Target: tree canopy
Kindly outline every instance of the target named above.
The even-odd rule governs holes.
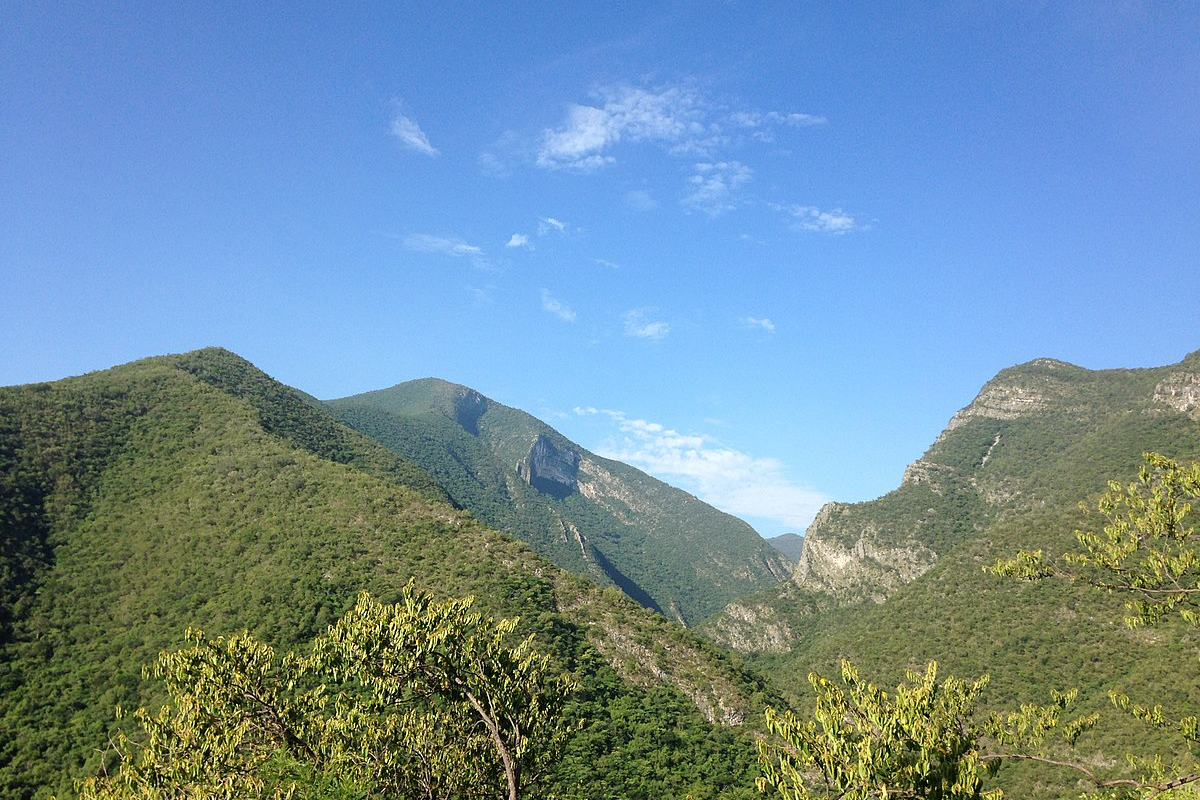
[[[1070,716],[1078,691],[1054,692],[1048,704],[1023,704],[1019,710],[980,716],[974,704],[988,677],[969,683],[951,678],[938,685],[936,663],[930,663],[924,675],[912,674],[892,695],[863,680],[850,662],[843,661],[841,686],[814,673],[808,677],[818,699],[812,720],[801,720],[791,712],[767,711],[767,726],[774,738],[760,742],[761,788],[787,800],[899,798],[959,800],[1003,797],[1002,788],[987,788],[986,778],[1006,762],[1032,761],[1075,777],[1086,796],[1113,798],[1200,798],[1200,770],[1194,750],[1200,743],[1200,726],[1194,713],[1171,714],[1159,701],[1139,702],[1115,688],[1109,695],[1112,705],[1151,726],[1176,731],[1180,744],[1173,752],[1148,757],[1128,755],[1121,764],[1098,763],[1073,756],[1078,738],[1099,724],[1099,714]],[[1074,535],[1081,549],[1053,558],[1039,550],[1021,552],[984,569],[995,574],[1029,580],[1061,578],[1125,596],[1129,628],[1158,624],[1174,612],[1193,630],[1200,626],[1200,536],[1195,527],[1195,503],[1200,500],[1200,464],[1185,465],[1149,452],[1136,480],[1127,485],[1111,482],[1094,507],[1104,520],[1100,531],[1080,530]]]
[[[446,798],[517,800],[535,789],[570,730],[560,711],[576,685],[568,675],[553,673],[548,656],[535,652],[531,638],[511,643],[516,620],[496,621],[471,611],[472,597],[439,602],[409,585],[397,604],[380,604],[364,592],[353,609],[313,642],[308,654],[278,654],[246,633],[212,640],[199,630],[188,631],[189,648],[163,654],[146,672],[164,683],[170,701],[154,714],[142,708],[135,712],[144,734],[136,739],[124,735],[111,744],[120,759],[113,773],[80,782],[83,800],[198,798],[349,798],[382,796],[431,800]]]

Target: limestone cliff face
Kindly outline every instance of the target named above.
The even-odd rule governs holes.
[[[744,653],[784,653],[790,651],[799,637],[799,631],[781,614],[772,602],[747,599],[728,604],[724,611],[706,626],[705,635],[727,646]]]
[[[1007,443],[1005,431],[1023,420],[1034,420],[1050,412],[1069,415],[1087,413],[1086,402],[1078,395],[1078,383],[1089,371],[1056,359],[1040,359],[1003,371],[986,384],[970,404],[954,414],[928,451],[904,470],[900,488],[881,499],[863,504],[830,503],[821,510],[807,534],[792,580],[805,589],[841,597],[882,602],[889,594],[927,572],[936,562],[940,553],[954,546],[957,539],[972,533],[1022,492],[1020,478],[989,467],[994,454]]]
[[[578,453],[556,447],[548,436],[538,435],[525,458],[516,467],[518,474],[534,488],[543,493],[561,499],[578,491],[578,470],[581,458]]]
[[[833,594],[855,590],[877,603],[882,602],[891,591],[915,579],[932,567],[938,555],[919,541],[911,540],[890,543],[891,537],[881,536],[880,526],[872,520],[862,520],[856,526],[849,512],[852,507],[846,504],[831,503],[823,507],[806,534],[804,545],[792,579],[803,587]],[[848,527],[853,539],[846,537]]]
[[[1200,371],[1196,370],[1174,372],[1156,385],[1153,395],[1154,401],[1190,416],[1194,419],[1200,420]]]

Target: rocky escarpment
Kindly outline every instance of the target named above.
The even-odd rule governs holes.
[[[560,449],[546,435],[538,435],[525,458],[516,465],[517,474],[539,492],[561,499],[578,491],[578,483],[577,479],[580,460],[580,455],[572,451]]]
[[[915,579],[932,567],[938,556],[932,549],[907,535],[907,531],[898,531],[886,536],[877,521],[869,519],[856,519],[853,505],[830,503],[823,507],[809,529],[792,579],[802,587],[832,594],[854,593],[863,595],[876,603],[883,601],[891,591]]]
[[[994,467],[993,458],[1009,445],[1009,430],[1052,413],[1074,417],[1088,412],[1087,394],[1079,389],[1092,373],[1063,361],[1043,358],[1003,371],[985,385],[971,403],[954,414],[928,451],[905,469],[899,489],[878,500],[863,504],[827,504],[809,528],[792,580],[805,589],[849,599],[867,599],[877,603],[930,569],[941,554],[984,525],[1000,508],[1021,495],[1021,478]]]
[[[786,619],[772,602],[746,599],[732,602],[715,618],[706,625],[703,631],[705,635],[727,646],[744,653],[784,653],[790,651],[799,637],[797,626]]]
[[[1180,412],[1187,414],[1194,419],[1200,420],[1200,371],[1192,370],[1173,373],[1156,385],[1153,395],[1154,401]]]

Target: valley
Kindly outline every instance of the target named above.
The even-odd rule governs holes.
[[[429,378],[339,400],[321,401],[277,381],[230,351],[213,348],[143,360],[67,380],[0,389],[1,522],[0,798],[72,797],[75,778],[116,769],[120,759],[102,744],[136,728],[113,711],[161,703],[162,692],[140,672],[160,651],[179,647],[190,625],[223,636],[245,630],[283,652],[323,633],[364,591],[393,603],[409,581],[441,600],[472,595],[485,613],[520,618],[517,629],[580,687],[561,712],[575,731],[549,772],[545,789],[578,798],[758,797],[755,746],[767,708],[811,706],[810,671],[833,676],[848,657],[872,680],[890,687],[934,659],[948,676],[991,677],[980,708],[999,711],[1046,700],[1052,690],[1078,687],[1080,712],[1101,713],[1105,723],[1077,743],[1077,757],[1114,769],[1121,753],[1171,752],[1173,733],[1110,711],[1109,690],[1148,694],[1177,709],[1200,706],[1200,673],[1186,623],[1172,618],[1153,628],[1122,628],[1122,598],[1059,582],[1023,583],[986,574],[982,568],[1028,549],[1071,550],[1074,530],[1097,525],[1078,505],[1135,475],[1147,450],[1187,463],[1200,460],[1200,351],[1165,368],[1091,371],[1046,358],[1002,370],[905,472],[901,486],[871,502],[827,504],[803,537],[781,537],[774,548],[742,521],[627,465],[591,453],[536,418],[456,384]],[[995,780],[1014,796],[1072,797],[1080,787],[1030,761],[1006,766]]]

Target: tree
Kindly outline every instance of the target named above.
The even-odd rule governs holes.
[[[816,674],[808,676],[818,698],[813,720],[801,721],[791,712],[767,711],[767,726],[774,739],[760,742],[761,791],[773,791],[786,800],[900,798],[951,800],[1003,797],[1001,789],[983,790],[983,778],[1007,761],[1033,761],[1074,773],[1089,785],[1092,796],[1111,798],[1200,798],[1200,772],[1192,755],[1169,758],[1128,756],[1126,775],[1103,774],[1095,764],[1052,756],[1049,746],[1073,746],[1080,735],[1098,724],[1098,714],[1072,718],[1069,713],[1078,691],[1054,692],[1049,704],[1025,704],[1019,710],[980,718],[974,703],[988,676],[969,684],[952,678],[936,684],[936,663],[931,663],[923,676],[910,673],[892,696],[861,680],[850,662],[842,662],[842,687]],[[1137,480],[1125,486],[1112,481],[1096,507],[1106,522],[1101,532],[1077,531],[1075,536],[1082,548],[1055,561],[1039,550],[1023,552],[984,569],[994,574],[1030,580],[1061,578],[1127,596],[1128,626],[1155,625],[1174,612],[1194,629],[1200,626],[1200,536],[1195,527],[1194,503],[1200,499],[1200,464],[1185,466],[1158,454],[1147,454]],[[1151,725],[1176,729],[1188,754],[1200,743],[1200,726],[1195,715],[1170,716],[1160,705],[1138,704],[1121,692],[1109,694],[1114,705]]]
[[[362,593],[356,606],[312,644],[309,654],[281,656],[246,634],[212,640],[196,629],[187,631],[188,649],[163,654],[146,675],[162,680],[171,701],[158,712],[135,711],[144,733],[138,740],[122,735],[112,744],[120,760],[115,772],[79,783],[83,800],[196,798],[284,800],[387,797],[517,800],[535,787],[569,731],[561,720],[560,710],[575,686],[572,678],[552,672],[549,657],[535,652],[532,637],[510,645],[517,620],[496,621],[471,611],[472,597],[440,602],[408,584],[398,604],[382,604]]]
[[[1158,453],[1147,453],[1137,479],[1126,486],[1112,480],[1096,505],[1105,522],[1100,532],[1076,530],[1075,537],[1082,549],[1053,560],[1041,550],[1019,552],[1014,559],[998,561],[987,570],[995,574],[1029,580],[1060,578],[1126,596],[1126,623],[1130,628],[1158,624],[1174,612],[1193,630],[1200,627],[1200,532],[1195,529],[1195,502],[1200,500],[1200,464],[1183,465]],[[1192,754],[1200,743],[1200,725],[1194,713],[1171,717],[1160,704],[1147,705],[1134,702],[1124,692],[1110,692],[1110,700],[1118,708],[1155,727],[1175,729],[1188,756],[1142,758],[1128,755],[1129,775],[1102,781],[1087,764],[1054,762],[1083,775],[1099,789],[1145,798],[1199,796],[1200,771]],[[1007,744],[1018,747],[1041,744],[1045,737],[1027,737],[1019,726],[998,729]],[[1020,754],[1013,756],[1048,760],[1034,755]]]
[[[931,662],[923,675],[910,672],[892,695],[862,680],[851,662],[842,661],[842,687],[812,672],[808,678],[818,698],[813,720],[801,721],[791,712],[767,711],[767,729],[778,739],[759,741],[759,753],[764,775],[759,782],[760,791],[774,790],[785,800],[901,798],[947,800],[993,800],[1002,794],[983,790],[983,780],[988,767],[981,759],[980,730],[969,722],[977,696],[987,682],[986,676],[970,684],[951,678],[938,684],[936,662]]]

